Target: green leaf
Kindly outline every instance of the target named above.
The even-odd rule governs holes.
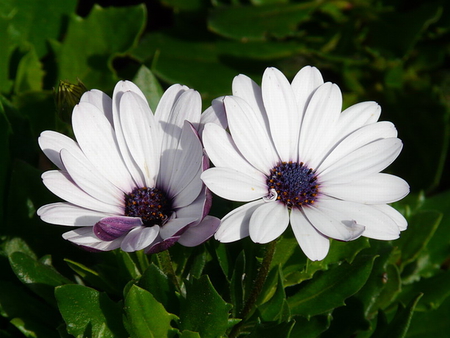
[[[291,335],[291,331],[295,323],[294,321],[286,322],[277,324],[275,323],[258,323],[247,337],[250,338],[271,338],[275,337],[280,338],[289,338]],[[292,336],[293,338],[298,336]]]
[[[154,113],[159,102],[163,94],[163,89],[154,75],[144,64],[139,69],[133,80],[134,83],[141,89],[145,96],[148,102],[150,107]]]
[[[403,267],[407,264],[417,259],[417,258],[422,251],[428,244],[428,243],[433,236],[439,225],[443,215],[437,211],[428,211],[420,211],[408,220],[408,228],[395,243],[401,251],[401,266]]]
[[[120,250],[114,251],[116,255],[119,267],[119,270],[124,280],[128,280],[132,279],[136,280],[140,278],[141,277],[141,273],[138,267],[138,266],[131,256],[131,254],[127,252]]]
[[[172,320],[176,320],[178,317],[167,312],[162,304],[155,299],[151,293],[133,284],[125,298],[126,327],[132,338],[162,338],[173,337],[176,332],[176,330],[172,328],[171,323]]]
[[[175,313],[179,313],[179,300],[176,294],[176,289],[174,285],[170,280],[156,265],[152,263],[145,271],[142,277],[138,282],[138,286],[150,292],[155,298],[159,302],[163,304],[168,311]]]
[[[286,297],[284,289],[282,273],[281,274],[281,269],[276,270],[278,279],[276,286],[275,292],[271,298],[267,301],[258,306],[258,309],[263,320],[264,321],[274,321],[278,320],[283,310],[283,305],[286,300]],[[269,277],[266,281],[266,285],[269,279]]]
[[[340,265],[336,265],[332,267],[327,271],[316,274],[312,280],[302,283],[294,295],[288,298],[288,302],[290,306],[292,313],[307,316],[311,316],[329,311],[339,306],[345,305],[344,300],[357,292],[366,282],[370,274],[375,257],[360,255],[350,264],[345,262]]]
[[[122,306],[113,302],[105,293],[101,293],[96,290],[80,285],[66,285],[55,288],[55,294],[60,312],[67,326],[67,332],[78,338],[87,337],[111,338],[116,337],[126,337],[127,334],[122,324]]]
[[[33,260],[37,260],[38,258],[36,255],[24,240],[20,238],[12,238],[5,243],[5,252],[9,257],[12,253],[17,252],[21,252],[32,258]]]
[[[248,290],[246,289],[244,281],[246,268],[245,270],[245,251],[243,250],[239,255],[235,262],[233,272],[230,283],[230,293],[231,301],[233,305],[233,316],[237,316],[242,309],[244,305],[246,298]]]
[[[330,325],[331,319],[331,315],[318,315],[308,319],[304,317],[296,316],[292,316],[296,323],[291,333],[291,337],[294,338],[298,337],[305,338],[314,338],[318,337],[321,333],[326,331]]]
[[[34,48],[29,48],[29,50],[21,59],[18,65],[14,88],[15,93],[30,91],[38,91],[42,89],[43,79],[45,74],[42,68],[42,65]]]
[[[261,6],[241,6],[217,7],[211,11],[208,21],[208,26],[210,30],[225,37],[241,40],[264,40],[268,37],[273,36],[279,38],[283,38],[294,35],[299,24],[309,19],[312,11],[316,8],[317,4],[313,2],[308,3],[294,4],[277,4]]]
[[[427,311],[438,308],[450,294],[450,270],[448,270],[429,278],[423,278],[418,282],[403,286],[403,289],[398,298],[403,301],[407,301],[418,294],[423,292],[423,296],[420,300],[415,309],[417,311]]]
[[[423,294],[419,294],[413,299],[411,301],[405,309],[403,306],[399,305],[397,312],[391,322],[386,326],[379,328],[378,325],[374,333],[370,338],[401,338],[405,337],[409,327],[412,317],[413,317],[414,309],[422,295]]]
[[[145,25],[146,13],[144,5],[125,7],[115,7],[101,8],[96,4],[86,19],[74,15],[70,19],[67,33],[61,46],[55,50],[59,69],[59,78],[75,83],[79,77],[88,88],[112,88],[117,80],[112,67],[112,58],[116,55],[125,53],[135,44]]]
[[[49,304],[55,304],[54,293],[54,287],[65,284],[71,284],[73,282],[61,275],[51,267],[33,259],[33,258],[22,252],[14,252],[9,257],[11,267],[20,281],[26,285],[37,294],[46,300]]]
[[[184,330],[181,335],[180,338],[201,338],[201,335],[200,337],[199,333],[186,330]]]
[[[200,278],[191,280],[186,283],[186,298],[181,300],[180,327],[183,330],[188,330],[198,332],[202,338],[214,338],[225,334],[228,327],[229,310],[231,309],[231,305],[226,303],[216,291],[207,276],[203,276]]]

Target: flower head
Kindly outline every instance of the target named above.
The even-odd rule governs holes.
[[[200,94],[182,85],[174,85],[165,92],[154,114],[149,107],[143,93],[130,81],[120,81],[115,87],[112,99],[102,92],[94,90],[85,93],[73,111],[72,122],[76,141],[56,132],[46,131],[40,135],[39,144],[45,154],[60,169],[46,172],[42,175],[44,184],[56,195],[66,201],[45,205],[38,210],[38,214],[45,222],[77,228],[63,234],[64,238],[83,247],[104,251],[120,248],[125,251],[134,251],[143,249],[147,252],[155,252],[163,250],[178,242],[186,246],[196,246],[212,236],[219,224],[219,219],[207,215],[211,204],[209,193],[200,179],[200,175],[206,167],[207,161],[203,154],[197,130],[202,124]],[[214,111],[210,110],[204,119],[214,121]]]
[[[406,196],[410,190],[408,184],[401,178],[380,172],[395,160],[403,147],[393,123],[387,122],[377,122],[380,115],[380,106],[374,102],[365,102],[354,105],[341,112],[342,96],[338,86],[331,83],[324,83],[320,71],[310,66],[301,69],[290,84],[281,71],[269,67],[264,73],[261,87],[244,75],[237,76],[232,84],[233,95],[223,98],[230,134],[218,125],[206,124],[203,139],[206,152],[215,166],[205,171],[201,177],[210,190],[221,197],[234,201],[249,202],[228,213],[222,220],[215,237],[222,242],[232,242],[248,236],[256,243],[267,243],[281,235],[290,224],[300,247],[311,260],[321,260],[327,255],[329,248],[329,237],[346,242],[362,236],[384,240],[398,239],[400,231],[405,230],[407,225],[403,216],[388,204]]]

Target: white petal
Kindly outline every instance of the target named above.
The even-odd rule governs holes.
[[[266,202],[261,199],[243,205],[233,210],[229,213],[223,218],[222,218],[220,226],[215,235],[216,239],[223,243],[227,243],[236,241],[246,237],[249,235],[249,225],[250,219],[254,211]]]
[[[174,84],[167,89],[163,94],[159,102],[155,112],[155,116],[156,120],[161,121],[169,121],[170,115],[174,104],[183,93],[189,89],[189,87],[178,84]]]
[[[389,217],[378,209],[370,205],[366,205],[359,203],[335,200],[327,200],[323,199],[318,202],[327,213],[333,214],[335,218],[346,219],[351,219],[361,226],[366,227],[362,235],[363,236],[375,239],[384,240],[391,240],[399,238],[399,229],[396,223]]]
[[[116,215],[123,215],[123,207],[118,206],[105,203],[94,198],[82,190],[62,172],[58,171],[47,171],[42,176],[44,185],[53,193],[59,197],[75,205],[88,209]]]
[[[203,134],[204,126],[208,123],[212,123],[225,129],[227,128],[228,124],[226,116],[225,108],[223,103],[224,97],[220,97],[213,100],[210,107],[208,108],[202,113],[200,121],[200,125],[198,129],[199,136]]]
[[[304,116],[300,134],[299,151],[299,160],[306,163],[312,168],[316,168],[320,162],[334,137],[335,130],[335,126],[341,112],[342,100],[342,96],[339,87],[334,84],[329,83],[325,83],[315,91],[308,105]]]
[[[204,186],[203,182],[200,178],[202,171],[200,167],[198,171],[186,186],[183,185],[181,192],[177,190],[176,194],[173,198],[172,202],[173,204],[173,208],[181,208],[189,205],[193,203],[199,196]]]
[[[220,220],[218,218],[210,216],[206,216],[202,221],[202,222],[197,225],[189,227],[181,236],[178,242],[184,246],[193,247],[198,245],[204,242],[212,236],[216,231],[220,224]]]
[[[158,173],[160,154],[160,143],[159,130],[154,117],[149,107],[145,101],[136,94],[132,92],[125,92],[120,101],[120,108],[122,131],[130,153],[143,174],[145,181],[146,187],[154,187]]]
[[[188,217],[182,218],[176,217],[178,218],[171,219],[165,224],[161,227],[160,231],[160,235],[162,239],[166,239],[173,236],[179,232],[181,230],[189,225],[198,223],[198,219],[194,217]]]
[[[328,201],[320,200],[313,206],[307,206],[302,209],[305,215],[309,221],[319,232],[328,237],[344,241],[349,241],[360,237],[364,230],[364,227],[359,224],[355,224],[355,220],[356,220],[352,214],[348,214],[337,209],[336,205],[338,204],[333,201]]]
[[[295,208],[291,210],[290,217],[290,222],[295,236],[301,248],[305,254],[310,260],[315,261],[321,260],[325,258],[329,250],[330,244],[329,239],[320,233],[313,227],[300,210]]]
[[[38,216],[45,222],[53,224],[68,226],[92,226],[103,218],[113,215],[111,214],[91,210],[67,203],[58,202],[56,203],[48,204],[40,207],[37,211]]]
[[[400,231],[403,231],[407,229],[407,222],[405,218],[401,213],[391,206],[389,205],[383,204],[381,205],[373,205],[372,207],[376,208],[377,209],[392,219],[397,225]]]
[[[94,89],[84,93],[81,98],[79,102],[87,102],[96,106],[99,110],[103,112],[106,118],[107,118],[111,125],[113,125],[112,108],[112,101],[110,97],[101,91],[96,89]]]
[[[341,113],[338,121],[336,125],[336,134],[337,138],[336,141],[348,135],[354,131],[364,126],[377,122],[380,116],[381,112],[381,108],[376,102],[370,101],[355,104],[346,109]]]
[[[249,228],[249,232],[252,242],[264,244],[272,241],[279,237],[286,229],[289,223],[289,213],[287,208],[283,204],[273,200],[272,202],[268,202],[262,205],[254,211],[250,219]]]
[[[121,123],[122,113],[120,110],[120,104],[123,94],[130,91],[138,95],[146,102],[146,99],[144,95],[135,84],[129,81],[119,81],[116,85],[114,89],[112,100],[113,105],[112,110],[115,134],[116,141],[122,158],[125,165],[134,181],[134,185],[141,187],[145,186],[145,180],[142,173],[132,157],[125,140]]]
[[[123,239],[120,247],[123,251],[128,252],[132,252],[137,251],[143,249],[151,244],[156,237],[158,236],[159,232],[159,226],[155,225],[156,226],[148,227],[140,226],[142,227],[137,227],[130,231]]]
[[[374,204],[391,203],[399,200],[405,197],[409,192],[409,186],[407,182],[396,176],[383,173],[376,173],[360,180],[343,184],[325,184],[320,187],[320,192],[329,196],[344,200],[357,202],[365,204]]]
[[[245,174],[251,176],[261,174],[258,170],[251,165],[242,155],[239,151],[230,135],[222,128],[214,124],[207,124],[203,134],[203,143],[208,156],[212,162],[217,167],[225,167],[232,168]]]
[[[167,149],[162,153],[161,164],[161,173],[158,179],[158,185],[164,188],[169,197],[173,197],[185,189],[194,178],[198,176],[203,164],[203,152],[201,143],[195,131],[189,122],[185,121],[179,141],[175,149]],[[198,195],[199,191],[197,193],[194,198]]]
[[[304,113],[315,90],[324,83],[323,78],[319,70],[315,67],[305,66],[297,73],[293,80],[291,85],[296,99],[298,112],[303,118]]]
[[[273,143],[261,114],[259,111],[255,112],[245,101],[237,97],[226,97],[224,101],[227,113],[229,128],[234,141],[239,150],[246,159],[257,169],[266,174],[273,168],[275,164],[279,162],[279,158],[275,150]]]
[[[290,84],[284,75],[277,68],[267,68],[263,75],[262,84],[262,91],[263,99],[269,121],[272,138],[278,153],[281,160],[288,161],[298,161],[298,143],[302,114],[297,108],[296,100]]]
[[[43,131],[38,139],[39,145],[46,156],[60,169],[65,169],[61,161],[60,154],[61,149],[66,149],[72,153],[72,154],[84,157],[83,153],[76,142],[70,138],[62,134],[52,131]]]
[[[113,250],[119,248],[121,244],[122,238],[117,239],[112,241],[101,241],[94,235],[92,227],[85,227],[66,232],[62,236],[63,238],[72,242],[79,245],[92,248],[98,250],[104,251],[108,251]]]
[[[104,115],[94,106],[86,102],[82,102],[74,108],[72,117],[74,133],[81,149],[91,163],[112,183],[125,192],[130,192],[135,186],[135,185],[124,163],[116,141],[114,130]]]
[[[123,192],[106,179],[86,161],[81,161],[70,153],[67,149],[61,149],[61,158],[66,169],[71,178],[80,188],[93,197],[108,204],[119,206],[123,205],[124,201],[124,196]]]
[[[397,131],[391,122],[379,122],[364,126],[350,134],[337,144],[334,149],[331,149],[321,164],[316,169],[320,172],[335,162],[359,148],[374,141],[385,138],[395,138],[397,135]]]
[[[360,148],[345,156],[329,166],[319,174],[320,183],[327,184],[331,184],[346,183],[356,181],[383,170],[392,163],[399,154],[402,148],[402,143],[400,139],[394,138],[388,138],[375,141]]]
[[[229,200],[246,202],[247,201],[251,201],[265,196],[268,194],[268,190],[265,176],[261,174],[258,176],[250,176],[229,168],[212,168],[205,171],[201,176],[201,178],[206,185],[212,192],[221,197]]]

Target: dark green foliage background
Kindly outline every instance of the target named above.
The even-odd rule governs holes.
[[[256,303],[256,309],[241,324],[241,337],[359,337],[447,337],[450,327],[450,181],[448,151],[450,135],[450,5],[447,1],[365,0],[299,1],[289,0],[206,0],[105,1],[94,4],[88,1],[4,0],[0,3],[0,289],[0,337],[191,337],[228,337],[251,290],[266,247],[245,240],[225,246],[212,240],[194,249],[177,245],[170,249],[176,276],[183,287],[178,289],[164,263],[164,257],[122,252],[87,253],[64,241],[60,235],[68,229],[42,223],[34,213],[41,205],[57,200],[41,183],[40,174],[52,167],[37,147],[37,138],[43,130],[55,130],[71,135],[69,114],[56,112],[52,90],[62,79],[76,84],[78,78],[90,89],[97,88],[109,94],[119,79],[133,79],[144,91],[153,109],[164,89],[173,83],[187,84],[201,93],[205,110],[215,97],[230,94],[232,78],[242,72],[259,83],[265,67],[276,66],[290,78],[304,65],[314,65],[321,70],[325,80],[337,83],[343,92],[345,106],[367,100],[377,101],[382,107],[382,120],[394,121],[405,149],[388,171],[404,178],[410,183],[412,192],[407,198],[395,205],[408,218],[409,227],[396,242],[380,242],[362,238],[350,243],[333,242],[329,256],[322,262],[308,262],[289,230],[279,239],[266,283]],[[220,218],[234,205],[216,198],[212,213]]]

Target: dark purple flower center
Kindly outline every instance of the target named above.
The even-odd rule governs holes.
[[[136,217],[140,217],[145,226],[161,225],[172,215],[172,203],[167,197],[164,191],[157,188],[151,188],[143,187],[141,188],[136,188],[130,193],[125,195],[125,216]]]
[[[319,186],[317,182],[317,177],[313,169],[305,166],[303,162],[298,163],[290,162],[281,162],[272,169],[267,180],[267,185],[269,189],[269,195],[274,194],[270,192],[275,190],[277,194],[277,199],[283,203],[289,208],[296,207],[300,208],[300,207],[313,204],[315,202],[318,192]]]

